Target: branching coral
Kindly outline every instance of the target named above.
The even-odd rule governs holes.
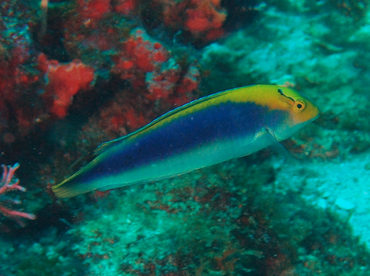
[[[19,164],[17,163],[12,166],[8,166],[2,165],[3,173],[2,178],[0,182],[0,196],[2,196],[9,192],[14,190],[18,190],[24,192],[27,190],[19,184],[19,180],[13,178],[15,171],[19,168]],[[12,210],[3,206],[4,202],[10,202],[10,204],[18,204],[21,202],[13,199],[6,199],[0,203],[0,211],[3,215],[12,219],[22,226],[25,225],[21,218],[33,220],[36,218],[35,215],[23,212]]]

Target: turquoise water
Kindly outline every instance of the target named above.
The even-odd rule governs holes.
[[[370,176],[369,137],[369,64],[370,14],[368,1],[247,1],[187,0],[179,1],[71,0],[42,2],[4,0],[0,7],[0,164],[11,165],[21,163],[15,174],[26,191],[0,192],[0,223],[0,275],[369,275],[369,201],[368,180]],[[93,150],[101,143],[129,134],[166,112],[200,97],[228,89],[254,84],[275,84],[294,88],[314,102],[322,110],[319,118],[281,144],[290,152],[288,156],[267,148],[251,155],[154,183],[129,186],[105,192],[92,192],[69,199],[57,199],[49,187],[63,180],[93,159]],[[12,211],[36,215],[35,219],[23,218]]]

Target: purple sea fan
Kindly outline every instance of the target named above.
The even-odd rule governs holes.
[[[25,193],[26,189],[19,185],[19,179],[15,179],[12,181],[15,171],[20,167],[19,163],[17,163],[12,166],[8,166],[2,165],[3,171],[2,177],[0,183],[0,212],[5,216],[10,218],[14,220],[23,227],[25,225],[21,218],[25,218],[28,219],[33,220],[37,217],[35,215],[27,213],[9,209],[3,206],[3,202],[1,201],[1,197],[6,193],[15,190],[19,190]],[[10,203],[15,204],[20,204],[20,201],[11,199],[7,199]]]

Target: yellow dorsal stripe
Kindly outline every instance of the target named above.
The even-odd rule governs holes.
[[[100,154],[116,144],[125,140],[130,141],[128,140],[134,139],[145,133],[156,129],[170,122],[179,118],[205,109],[210,106],[218,105],[222,103],[229,102],[239,103],[246,102],[252,102],[258,105],[266,106],[270,109],[281,109],[281,105],[278,104],[277,101],[270,101],[274,97],[285,97],[280,95],[278,91],[279,87],[276,85],[276,92],[265,88],[271,88],[271,85],[253,85],[255,86],[250,86],[232,89],[221,92],[198,99],[173,110],[161,116],[142,128],[128,135],[103,144],[96,149],[95,154]]]

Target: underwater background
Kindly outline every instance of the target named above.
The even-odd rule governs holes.
[[[368,0],[221,0],[2,0],[0,4],[0,165],[20,164],[12,181],[0,180],[0,275],[229,275],[370,275],[370,119],[370,9]],[[227,89],[255,84],[276,84],[296,89],[313,101],[321,110],[320,117],[301,131],[282,143],[297,160],[289,160],[269,149],[180,176],[151,184],[129,186],[105,192],[93,192],[68,199],[57,199],[51,190],[51,185],[58,183],[86,164],[94,149],[103,142],[131,133],[172,109],[198,98]],[[5,191],[6,184],[15,184],[16,177],[20,183]]]

